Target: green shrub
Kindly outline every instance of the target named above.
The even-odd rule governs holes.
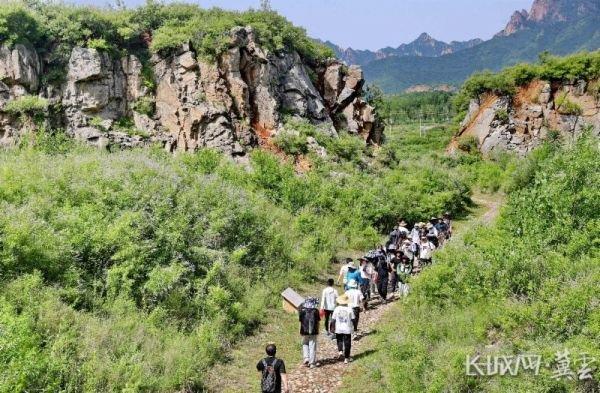
[[[138,98],[132,105],[132,110],[138,113],[149,116],[153,116],[155,109],[155,101],[149,97],[146,96]]]
[[[525,85],[535,79],[550,81],[558,81],[593,80],[600,77],[600,51],[588,53],[584,52],[564,57],[557,57],[546,54],[541,55],[539,64],[520,64],[507,68],[500,72],[495,74],[488,71],[475,74],[464,83],[454,101],[456,111],[460,113],[467,109],[471,99],[478,99],[485,93],[490,93],[502,96],[511,96],[516,92],[516,88]]]
[[[495,118],[499,121],[503,123],[508,123],[508,122],[510,119],[508,111],[503,109],[499,109],[501,110],[497,110],[495,114]]]
[[[478,148],[478,144],[477,139],[473,136],[463,136],[458,139],[458,148],[463,151],[467,153],[475,153],[479,151]]]
[[[92,38],[87,41],[87,47],[93,49],[106,52],[112,50],[113,48],[105,39],[101,38]]]
[[[276,136],[273,141],[275,145],[288,155],[297,156],[305,154],[308,152],[308,147],[306,137],[296,132],[292,131],[283,131]]]
[[[566,115],[570,115],[579,116],[583,114],[583,110],[580,105],[572,101],[568,97],[568,92],[562,92],[556,97],[555,102],[555,106],[557,111],[561,114]]]
[[[44,37],[43,30],[35,13],[28,9],[21,3],[9,1],[0,6],[0,42],[5,43],[10,46],[20,43],[27,43],[35,46],[39,44]]]
[[[4,111],[16,115],[34,115],[45,112],[48,107],[48,102],[46,99],[36,96],[31,95],[27,95],[10,101],[4,106]]]
[[[481,378],[465,376],[465,360],[468,355],[498,356],[524,354],[541,354],[544,362],[553,363],[555,352],[569,349],[574,362],[583,352],[597,359],[600,354],[596,338],[600,326],[597,309],[600,288],[593,283],[600,278],[599,251],[597,244],[600,233],[600,168],[598,143],[594,138],[583,137],[572,147],[543,146],[519,164],[513,178],[518,178],[518,184],[510,190],[507,202],[495,224],[476,227],[435,254],[434,266],[412,281],[412,292],[404,304],[397,306],[396,315],[380,327],[381,334],[373,338],[385,349],[368,360],[381,369],[382,379],[375,383],[364,377],[355,391],[369,390],[377,384],[378,390],[404,392],[457,391],[503,392],[508,391],[580,391],[589,386],[585,381],[563,379],[557,381],[552,379],[553,367],[541,367],[539,375],[533,376],[524,371],[508,378],[499,374]],[[580,364],[573,364],[576,371]]]

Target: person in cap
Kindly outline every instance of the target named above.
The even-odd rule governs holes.
[[[349,289],[345,292],[349,300],[349,307],[353,309],[354,318],[352,319],[353,325],[354,334],[358,333],[358,325],[360,314],[361,308],[361,304],[364,300],[364,296],[359,289],[359,283],[353,279],[348,282]]]
[[[354,318],[353,310],[349,305],[349,297],[345,294],[337,298],[337,302],[338,306],[335,309],[332,315],[332,319],[335,325],[336,340],[340,358],[344,358],[344,363],[348,363],[352,361],[351,354],[351,345],[352,341],[353,325],[352,321]]]
[[[334,287],[334,281],[331,277],[327,282],[327,286],[322,292],[320,309],[323,311],[325,334],[332,337],[333,333],[330,329],[330,322],[331,316],[336,305],[336,299],[339,295],[337,291]]]
[[[352,260],[352,263],[348,265],[348,269],[346,274],[346,278],[344,287],[344,291],[349,289],[348,283],[352,280],[356,280],[355,281],[360,284],[362,280],[361,279],[361,275],[360,271],[356,266]]]
[[[432,218],[430,222],[426,224],[427,234],[427,239],[431,242],[437,247],[438,245],[438,238],[439,234],[436,228],[435,227],[434,223],[436,220],[436,218]]]
[[[320,365],[317,361],[317,341],[320,317],[318,309],[318,299],[312,297],[308,297],[301,306],[299,310],[300,334],[302,337],[302,347],[304,363],[305,366],[312,368],[316,367]]]
[[[407,228],[408,223],[407,225],[406,221],[403,220],[402,219],[398,225],[398,231],[405,235],[402,237],[406,237],[408,236],[410,232]]]

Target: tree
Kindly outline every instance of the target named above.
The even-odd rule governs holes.
[[[260,7],[261,11],[270,12],[273,10],[271,4],[270,0],[260,0]]]

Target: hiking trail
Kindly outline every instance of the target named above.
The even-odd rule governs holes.
[[[338,358],[337,343],[320,332],[318,339],[317,358],[322,366],[311,369],[302,365],[300,341],[297,318],[278,310],[272,310],[272,322],[263,325],[258,332],[239,343],[232,350],[229,362],[214,366],[208,376],[208,392],[239,392],[258,391],[259,376],[254,366],[264,355],[264,346],[266,342],[275,341],[278,345],[278,356],[285,360],[291,393],[330,393],[340,391],[343,387],[344,377],[355,370],[354,363],[346,364]],[[377,294],[373,294],[367,311],[361,312],[357,340],[352,342],[352,357],[357,360],[370,355],[378,350],[374,341],[365,338],[377,332],[376,328],[381,318],[392,309],[400,298],[398,294],[390,294],[388,302],[383,305]],[[463,233],[473,226],[491,224],[499,213],[503,198],[499,195],[476,194],[471,198],[476,205],[468,216],[455,223],[455,234]],[[305,288],[300,288],[300,293],[320,293],[322,283]]]
[[[338,391],[343,385],[344,375],[353,371],[352,363],[346,364],[338,358],[337,342],[320,333],[318,340],[318,360],[322,366],[310,369],[301,364],[288,367],[288,373],[290,392],[295,393],[329,393]],[[375,293],[374,300],[369,301],[369,310],[361,312],[357,340],[352,342],[352,355],[355,360],[368,355],[378,349],[370,346],[374,343],[361,339],[376,332],[377,323],[394,305],[397,300],[401,299],[400,295],[393,293],[386,304],[382,304],[380,299]],[[473,201],[483,209],[467,219],[470,223],[488,225],[496,218],[499,213],[502,199],[492,195],[478,195],[473,197]]]

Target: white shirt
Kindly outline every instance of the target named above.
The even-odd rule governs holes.
[[[360,268],[361,276],[363,279],[367,279],[371,280],[374,272],[374,268],[372,263],[368,262],[366,265],[362,265]]]
[[[321,307],[319,308],[331,311],[335,309],[336,305],[336,298],[338,297],[338,293],[336,289],[332,287],[327,287],[322,291],[321,302]]]
[[[335,320],[335,334],[353,334],[353,325],[352,321],[354,317],[353,309],[347,306],[342,306],[340,305],[335,308],[332,315],[332,319]]]
[[[436,248],[434,244],[430,242],[425,242],[427,243],[422,243],[420,253],[420,258],[423,259],[427,259],[431,258],[432,255],[432,251]]]
[[[349,268],[348,264],[345,264],[341,267],[340,272],[340,276],[343,277],[343,283],[346,284],[347,282],[347,273]],[[339,281],[338,282],[339,284]]]
[[[360,307],[360,303],[364,300],[364,296],[360,290],[356,289],[349,289],[346,293],[346,294],[349,298],[349,302],[348,306],[352,308],[359,307]]]
[[[398,226],[398,231],[401,232],[405,233],[407,235],[409,234],[409,230],[405,227],[401,226],[399,228]]]
[[[420,232],[418,229],[414,228],[411,233],[411,238],[413,243],[418,244],[420,244]]]

